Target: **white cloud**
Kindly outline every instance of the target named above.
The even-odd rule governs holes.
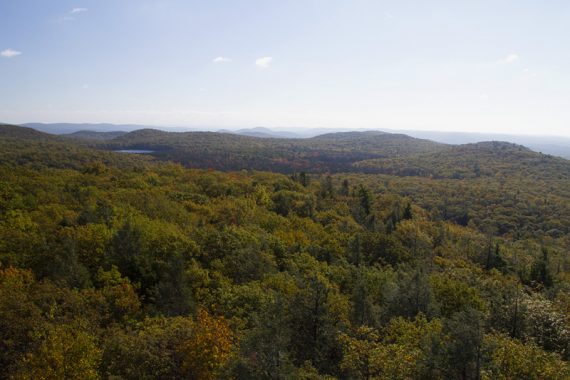
[[[498,60],[498,63],[501,64],[509,64],[513,63],[518,60],[520,58],[518,54],[512,53],[505,57]]]
[[[263,57],[256,59],[255,64],[255,65],[261,68],[268,68],[272,62],[274,58],[270,57]]]
[[[213,59],[212,62],[217,63],[227,63],[232,62],[232,59],[227,57],[220,56]]]
[[[72,22],[76,20],[76,15],[78,15],[82,13],[88,12],[88,8],[79,7],[75,8],[74,8],[67,13],[66,13],[62,16],[52,21],[58,23]]]
[[[6,49],[0,52],[0,56],[7,58],[12,58],[22,54],[22,52],[10,49]]]

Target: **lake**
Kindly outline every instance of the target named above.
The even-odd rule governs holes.
[[[123,153],[136,154],[149,154],[155,152],[152,150],[147,150],[129,149],[126,149],[122,150],[116,150],[115,152]]]

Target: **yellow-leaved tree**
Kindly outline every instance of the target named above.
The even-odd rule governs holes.
[[[187,377],[191,379],[207,380],[216,378],[217,373],[228,361],[233,349],[233,343],[234,337],[228,323],[225,318],[213,316],[204,310],[200,310],[197,315],[190,337],[180,345],[179,352],[182,357],[182,369]]]
[[[52,380],[63,379],[75,379],[90,380],[99,378],[98,369],[101,358],[101,351],[97,346],[94,338],[86,332],[82,331],[80,326],[70,325],[55,325],[48,330],[38,348],[27,354],[20,364],[20,368],[14,379]]]

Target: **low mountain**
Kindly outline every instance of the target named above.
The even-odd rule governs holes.
[[[416,176],[436,178],[465,179],[470,178],[505,176],[518,177],[525,176],[540,179],[566,179],[570,178],[570,161],[557,157],[535,152],[524,146],[506,142],[491,141],[453,146],[446,150],[403,157],[393,157],[367,160],[353,164],[356,170],[360,170],[371,173],[379,173],[402,176]]]
[[[431,140],[447,144],[454,144],[452,145],[475,143],[487,141],[503,141],[523,145],[535,151],[553,155],[565,158],[570,158],[570,138],[562,136],[521,135],[488,133],[462,132],[426,131],[411,130],[397,131],[390,131],[388,132],[400,133],[404,133],[410,136]]]
[[[396,134],[379,131],[365,131],[363,132],[342,132],[319,135],[308,140],[310,144],[317,146],[326,146],[333,149],[360,151],[370,152],[384,157],[391,156],[407,156],[411,154],[434,152],[445,150],[450,146],[432,141],[412,137],[402,134]]]
[[[115,139],[129,132],[119,131],[103,132],[87,130],[83,130],[69,134],[63,135],[63,136],[74,139],[85,140],[100,140],[102,141]]]
[[[116,153],[91,148],[79,141],[38,131],[31,128],[12,125],[0,125],[0,164],[15,166],[25,166],[33,168],[69,168],[83,170],[93,170],[101,164],[110,164],[127,168],[140,167],[150,158],[146,157],[138,157]]]
[[[391,135],[396,136],[406,136],[401,134],[391,134],[386,132],[380,131],[348,131],[346,132],[333,132],[321,134],[313,137],[315,139],[326,139],[340,141],[351,141],[360,139],[373,137]]]
[[[120,130],[123,131],[132,131],[145,128],[145,126],[128,124],[120,125],[104,123],[27,123],[23,125],[46,133],[55,134],[71,134],[76,132],[85,131],[108,132],[112,132]]]
[[[352,163],[375,158],[401,156],[445,150],[448,146],[427,140],[416,139],[405,135],[379,132],[354,132],[323,135],[308,139],[263,138],[226,133],[206,132],[167,132],[150,129],[145,129],[128,133],[117,138],[98,144],[107,149],[132,149],[153,150],[152,154],[160,159],[177,161],[192,167],[228,170],[240,170],[245,169],[268,170],[283,172],[308,171],[315,172],[333,172],[353,170]]]
[[[33,140],[47,140],[55,138],[52,135],[45,133],[39,131],[32,128],[13,125],[7,124],[0,124],[0,138],[4,139],[11,138],[17,138]]]
[[[293,132],[283,131],[277,131],[273,130],[263,127],[254,127],[256,128],[245,129],[241,129],[234,132],[238,134],[255,137],[268,138],[303,138],[298,134]]]
[[[122,131],[130,132],[142,129],[162,129],[170,131],[186,131],[190,128],[176,127],[161,127],[161,128],[154,126],[131,124],[120,124],[98,123],[27,123],[23,125],[43,132],[54,134],[69,134],[81,131],[111,132]]]
[[[218,133],[223,133],[234,134],[253,137],[264,138],[303,138],[308,136],[303,136],[297,133],[288,131],[278,131],[272,130],[268,128],[262,127],[256,127],[254,128],[250,128],[234,130],[222,129],[215,131]]]

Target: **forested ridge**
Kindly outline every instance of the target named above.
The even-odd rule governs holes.
[[[329,134],[306,139],[296,138],[261,138],[224,133],[210,132],[167,132],[150,129],[143,129],[128,133],[112,140],[87,142],[91,146],[113,150],[124,149],[147,149],[153,151],[152,155],[161,160],[174,161],[193,168],[210,168],[220,170],[261,170],[288,173],[306,171],[323,173],[330,172],[339,172],[355,170],[354,163],[370,159],[433,152],[447,149],[446,145],[402,135],[379,132],[352,132]]]
[[[219,134],[172,135],[146,129],[103,141],[78,141],[13,126],[0,127],[0,378],[13,379],[566,379],[570,376],[570,162],[531,151],[521,146],[497,142],[452,146],[383,133],[326,135],[311,139],[267,139]],[[114,153],[109,149],[156,149],[154,156]]]

